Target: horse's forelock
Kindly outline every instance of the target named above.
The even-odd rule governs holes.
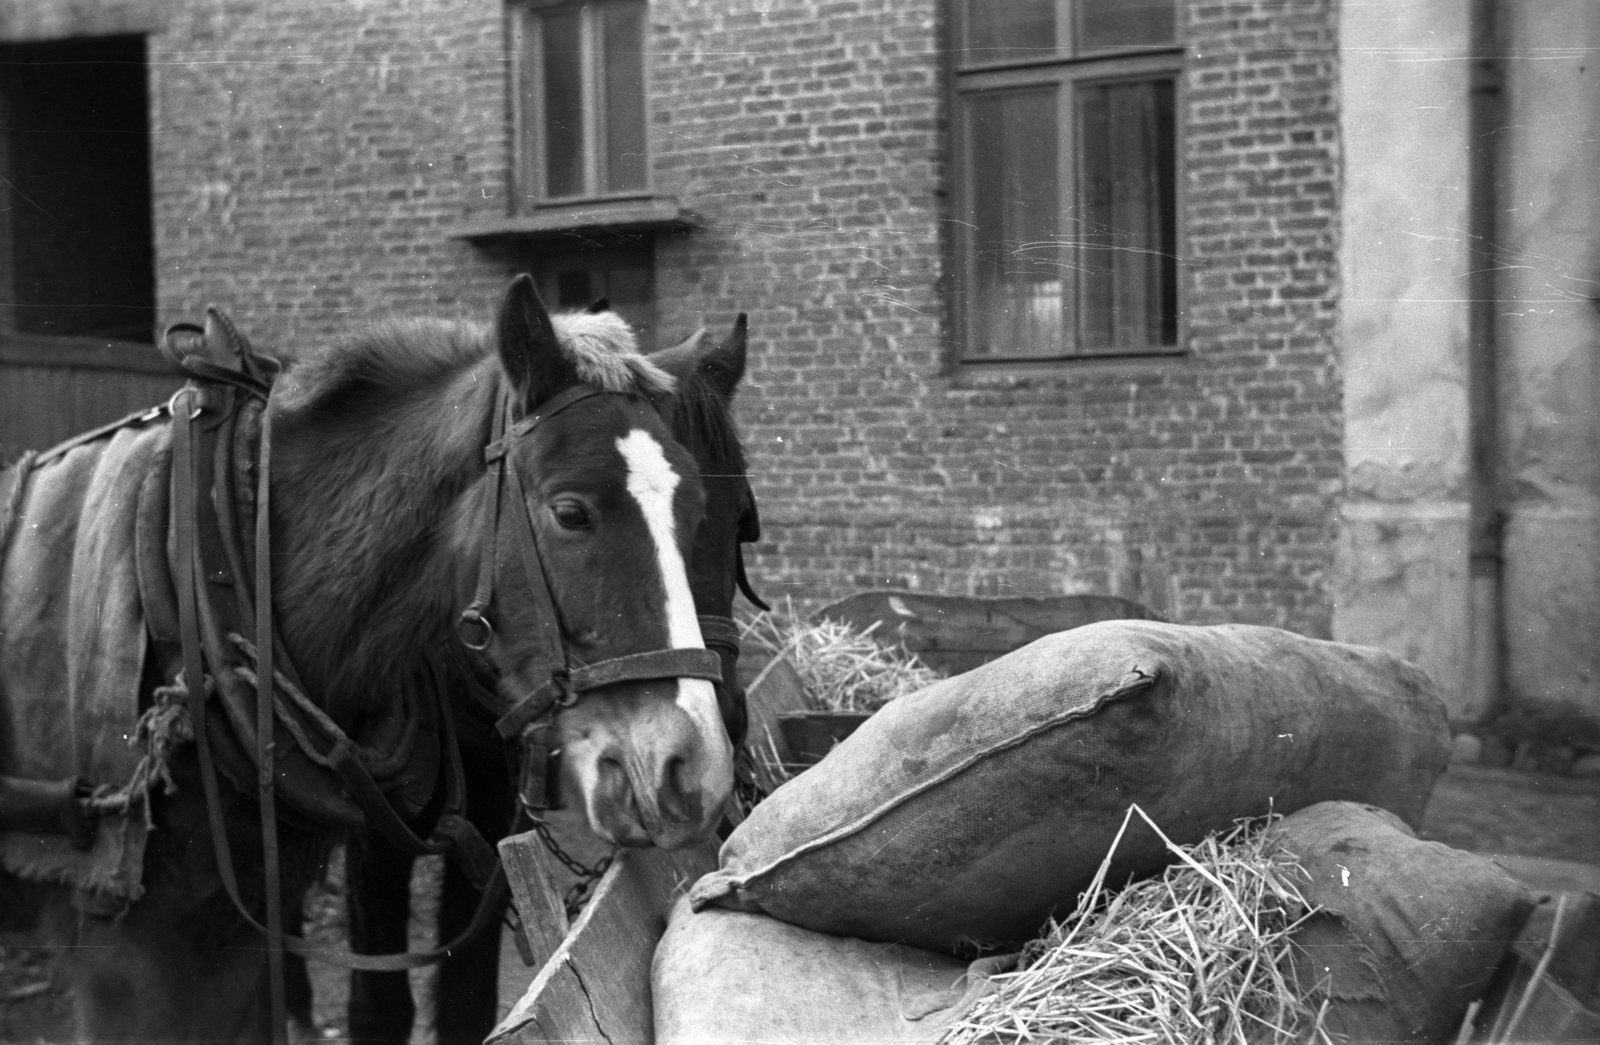
[[[672,393],[677,385],[675,379],[639,351],[636,336],[626,321],[615,313],[568,312],[555,315],[552,320],[564,352],[573,364],[582,382],[607,392],[658,396]]]

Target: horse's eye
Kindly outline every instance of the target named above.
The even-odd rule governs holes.
[[[552,511],[558,523],[564,528],[571,530],[575,530],[588,528],[590,524],[590,517],[586,508],[580,502],[569,500],[564,500],[556,503],[552,506]]]

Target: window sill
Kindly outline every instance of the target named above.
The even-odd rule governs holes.
[[[1085,355],[1050,359],[977,361],[960,359],[946,376],[954,388],[1005,388],[1047,385],[1081,378],[1084,373],[1147,374],[1153,367],[1185,366],[1195,357],[1180,347],[1165,349],[1153,349],[1137,353]]]
[[[527,213],[486,219],[466,224],[451,232],[451,238],[483,243],[512,241],[541,243],[557,246],[593,246],[596,239],[633,242],[649,235],[689,231],[701,224],[698,216],[683,208],[672,197],[643,197],[614,200],[589,201],[541,206]]]

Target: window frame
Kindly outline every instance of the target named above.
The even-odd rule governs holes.
[[[135,198],[115,201],[125,216],[137,205],[142,220],[132,237],[116,244],[114,252],[132,245],[149,264],[134,271],[139,301],[125,301],[113,307],[148,313],[148,322],[107,328],[61,332],[32,329],[20,320],[24,294],[19,285],[26,276],[16,257],[41,245],[19,236],[15,214],[18,201],[43,212],[21,189],[17,158],[22,152],[14,135],[22,132],[16,95],[18,71],[37,63],[14,61],[17,50],[43,49],[70,52],[54,59],[54,63],[138,65],[139,90],[125,95],[117,84],[118,96],[131,98],[137,115],[117,132],[131,133],[148,142],[151,128],[149,101],[153,89],[149,31],[124,29],[113,20],[108,33],[32,38],[0,37],[0,187],[0,363],[57,368],[111,369],[138,372],[170,372],[170,366],[149,348],[159,341],[159,260],[156,255],[155,187],[149,172],[151,145],[132,169],[139,170],[142,184],[122,180],[122,188],[136,188]],[[51,221],[75,231],[96,230],[92,237],[103,244],[105,238],[100,220],[79,215],[64,219],[58,212]],[[104,200],[106,186],[101,184],[89,198]],[[101,94],[94,111],[102,111],[110,94]],[[37,96],[40,87],[36,83],[22,93]],[[58,243],[43,248],[60,252]]]
[[[1181,6],[1175,4],[1174,41],[1159,44],[1106,47],[1078,54],[1071,50],[1079,29],[1075,0],[1056,0],[1058,39],[1054,54],[972,61],[965,60],[968,11],[983,0],[949,0],[947,79],[951,228],[948,246],[951,317],[956,368],[969,373],[987,370],[1025,371],[1100,360],[1167,358],[1188,353],[1181,258],[1184,239],[1185,194],[1182,161],[1187,46],[1183,38]],[[1057,116],[1057,229],[1069,228],[1069,215],[1080,208],[1084,164],[1079,139],[1077,90],[1081,87],[1156,81],[1172,82],[1173,114],[1172,168],[1174,252],[1180,257],[1172,304],[1177,317],[1174,342],[1139,347],[1085,344],[1082,305],[1085,295],[1081,279],[1071,279],[1068,304],[1073,325],[1067,343],[1029,355],[979,355],[974,352],[978,337],[975,303],[977,282],[975,170],[980,161],[973,147],[968,100],[983,93],[1054,86]],[[1081,265],[1064,257],[1064,262],[1075,273]]]
[[[603,8],[610,6],[638,6],[643,13],[646,42],[649,34],[648,0],[520,0],[509,8],[510,80],[511,89],[513,214],[531,214],[547,207],[566,207],[575,204],[634,200],[653,197],[653,118],[648,45],[641,56],[641,101],[644,156],[642,186],[623,190],[601,191],[602,155],[605,145],[605,119],[586,119],[583,131],[583,191],[576,195],[551,197],[546,190],[543,63],[537,57],[542,54],[543,16],[564,9],[577,10],[580,22],[580,78],[586,111],[603,114],[605,93],[602,37]]]

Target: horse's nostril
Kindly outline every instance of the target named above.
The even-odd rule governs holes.
[[[688,767],[684,759],[675,755],[668,760],[663,772],[659,800],[664,820],[681,822],[690,818],[687,797],[690,785]]]

